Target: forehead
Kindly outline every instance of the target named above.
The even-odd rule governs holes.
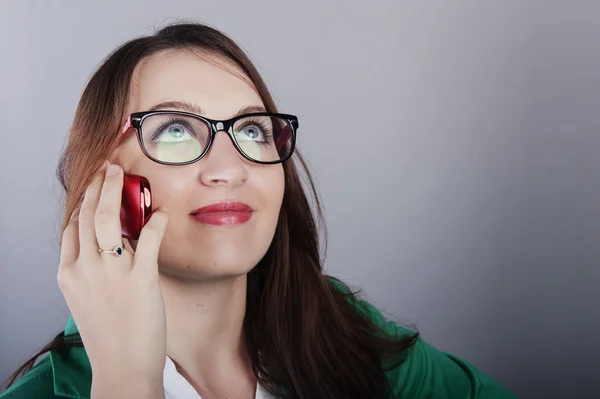
[[[129,112],[135,112],[144,111],[159,103],[171,101],[180,101],[198,105],[204,112],[204,116],[217,119],[225,119],[233,116],[239,109],[251,105],[263,106],[262,101],[256,89],[248,77],[232,62],[221,56],[200,51],[193,52],[184,50],[168,50],[160,52],[140,61],[134,72],[129,103]]]

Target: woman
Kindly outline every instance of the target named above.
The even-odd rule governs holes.
[[[200,24],[176,24],[123,45],[107,58],[89,82],[78,105],[67,148],[60,160],[59,177],[67,195],[58,283],[72,314],[64,331],[13,375],[2,398],[272,398],[515,398],[513,394],[465,362],[426,344],[417,334],[384,319],[380,312],[351,292],[343,283],[322,273],[318,244],[318,220],[313,215],[296,165],[306,168],[294,145],[299,121],[292,115],[279,114],[261,76],[240,48],[222,33]],[[122,240],[119,214],[124,173],[145,176],[151,184],[155,211],[137,240]],[[48,355],[33,367],[36,358],[47,351]]]

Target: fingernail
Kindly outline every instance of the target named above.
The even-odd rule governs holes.
[[[110,164],[106,171],[106,176],[110,177],[113,176],[117,175],[119,173],[119,169],[118,165],[114,164]]]

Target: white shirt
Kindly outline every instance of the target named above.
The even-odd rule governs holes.
[[[177,371],[176,367],[171,358],[167,356],[165,367],[163,372],[165,396],[166,399],[202,399],[201,397],[187,380]],[[268,399],[272,397],[261,388],[260,384],[257,384],[255,399]]]

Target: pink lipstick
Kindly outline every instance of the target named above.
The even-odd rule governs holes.
[[[193,219],[202,223],[221,226],[224,225],[236,225],[246,223],[252,216],[253,210],[249,205],[238,202],[220,202],[200,208],[190,214]]]

